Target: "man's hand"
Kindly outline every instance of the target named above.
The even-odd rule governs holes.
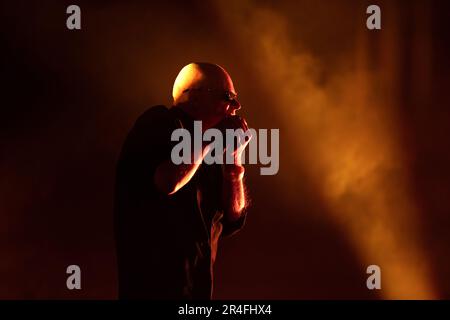
[[[243,135],[239,134],[234,140],[232,145],[225,145],[224,153],[231,153],[231,156],[234,161],[234,164],[225,164],[224,169],[225,171],[229,170],[234,172],[239,170],[234,166],[242,167],[242,155],[245,149],[250,141],[252,137],[251,132],[247,130],[249,129],[247,123],[245,119],[239,116],[235,115],[236,116],[228,116],[217,125],[217,129],[221,130],[222,134],[226,137],[226,129],[242,129],[244,134]]]

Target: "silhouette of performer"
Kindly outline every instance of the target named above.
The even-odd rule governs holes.
[[[175,81],[172,94],[174,102],[170,109],[163,106],[154,106],[139,117],[127,137],[122,149],[117,166],[114,207],[115,238],[117,250],[119,285],[119,299],[212,299],[213,268],[219,237],[232,235],[244,226],[246,218],[246,199],[243,181],[244,168],[240,162],[240,156],[250,140],[238,139],[237,145],[232,151],[235,164],[208,164],[200,162],[211,148],[207,144],[203,144],[201,153],[192,155],[192,164],[175,165],[171,160],[171,151],[176,142],[171,142],[171,135],[174,130],[182,127],[190,131],[193,138],[193,120],[201,120],[203,130],[214,127],[224,130],[242,128],[245,132],[248,128],[244,119],[235,114],[242,107],[237,100],[232,80],[226,71],[218,65],[206,63],[191,63],[181,70]]]

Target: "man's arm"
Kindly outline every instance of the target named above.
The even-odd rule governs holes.
[[[159,191],[166,195],[170,195],[175,193],[190,181],[190,180],[194,175],[201,164],[204,158],[210,149],[210,145],[205,145],[203,148],[201,153],[197,154],[193,154],[191,160],[191,164],[181,164],[177,165],[172,162],[170,158],[161,163],[156,169],[154,177],[154,182],[156,186]]]
[[[222,198],[225,218],[230,222],[238,221],[246,206],[246,196],[244,182],[243,182],[245,170],[242,164],[242,154],[252,138],[251,134],[248,130],[248,126],[244,118],[233,116],[227,120],[226,127],[236,129],[243,129],[244,135],[237,136],[237,145],[233,147],[231,153],[234,160],[234,164],[223,164],[223,175]]]
[[[223,165],[223,185],[222,189],[223,191],[222,196],[224,207],[224,212],[225,216],[228,221],[233,222],[239,219],[246,205],[245,189],[243,179],[245,171],[243,165]]]

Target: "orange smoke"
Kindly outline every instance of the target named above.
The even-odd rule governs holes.
[[[382,278],[382,296],[392,299],[433,299],[437,295],[429,273],[427,257],[422,247],[417,205],[410,190],[407,172],[407,157],[402,150],[402,141],[399,135],[396,110],[397,97],[395,93],[398,74],[395,50],[396,37],[394,24],[392,34],[385,38],[380,54],[381,63],[386,67],[380,72],[375,72],[369,68],[369,46],[366,29],[356,33],[354,57],[336,57],[336,65],[333,70],[340,71],[328,77],[326,82],[320,81],[320,75],[328,69],[316,56],[293,43],[289,36],[290,27],[301,28],[301,20],[294,26],[289,25],[282,14],[241,1],[231,4],[227,1],[219,1],[216,7],[228,29],[235,26],[231,33],[244,49],[251,48],[252,61],[250,66],[255,73],[260,75],[261,83],[267,92],[273,92],[277,113],[286,129],[280,131],[280,140],[290,143],[290,161],[280,163],[280,170],[296,171],[296,164],[306,167],[309,181],[293,181],[288,178],[284,181],[289,190],[295,190],[296,185],[313,181],[333,216],[325,217],[337,223],[358,252],[363,273],[368,265],[375,264],[381,266]]]

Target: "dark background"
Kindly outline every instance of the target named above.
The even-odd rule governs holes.
[[[249,126],[256,128],[280,128],[280,170],[276,176],[260,176],[258,166],[247,166],[247,181],[252,202],[245,230],[221,244],[216,267],[215,298],[246,299],[450,298],[450,160],[449,66],[450,46],[449,26],[450,8],[446,1],[289,1],[76,1],[1,1],[1,74],[2,78],[0,156],[0,299],[63,299],[80,298],[107,299],[116,297],[116,272],[112,228],[112,205],[115,165],[123,140],[137,117],[152,104],[170,104],[172,84],[180,68],[193,61],[207,61],[223,65],[233,77]],[[369,291],[366,287],[366,266],[377,263],[382,269],[382,291]],[[82,269],[82,291],[66,290],[66,266],[77,263]],[[367,5],[379,4],[382,11],[382,30],[370,31],[365,27]],[[66,7],[72,3],[81,6],[82,30],[73,31],[66,29]]]

